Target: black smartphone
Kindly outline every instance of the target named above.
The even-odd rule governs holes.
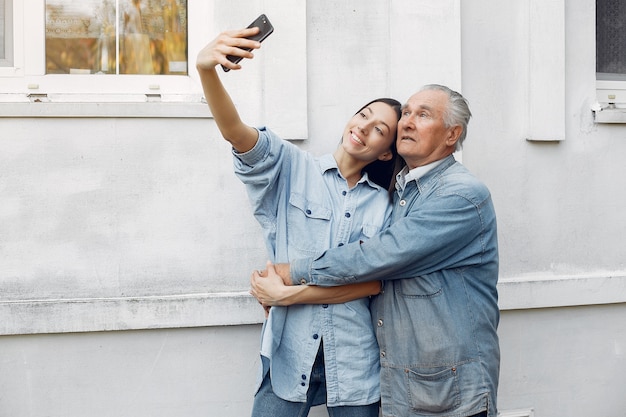
[[[255,27],[259,27],[259,31],[256,35],[246,38],[248,39],[255,40],[261,42],[266,38],[273,32],[274,28],[265,14],[261,14],[258,18],[253,21],[247,28]],[[233,63],[237,63],[243,59],[242,57],[227,55],[227,59]],[[223,70],[227,73],[230,69],[222,65]],[[248,51],[252,50],[249,48],[240,48]]]

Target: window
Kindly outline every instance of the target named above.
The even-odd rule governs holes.
[[[236,2],[229,0],[0,0],[4,8],[3,26],[6,34],[0,41],[5,45],[5,56],[12,56],[11,61],[0,61],[0,117],[209,117],[206,106],[202,101],[202,89],[193,64],[195,57],[202,47],[221,31],[246,26],[261,13],[266,13],[276,28],[276,33],[264,43],[264,50],[250,65],[258,69],[230,75],[222,79],[233,97],[246,97],[240,104],[241,112],[259,118],[248,121],[253,124],[263,123],[274,127],[274,131],[288,139],[303,139],[307,137],[306,26],[306,2],[249,0]],[[140,32],[129,28],[130,18],[138,4],[140,18],[134,27],[141,26]],[[141,58],[135,48],[144,52],[150,48],[150,58]],[[251,88],[258,92],[253,100],[248,96]],[[177,12],[168,11],[166,6],[177,7]],[[41,106],[30,106],[31,102],[47,103]]]
[[[599,102],[608,104],[612,107],[619,103],[626,104],[626,3],[621,0],[596,0],[596,78]]]
[[[187,0],[94,0],[77,2],[73,0],[46,0],[45,39],[46,74],[128,74],[187,75]]]
[[[43,94],[61,94],[102,95],[97,101],[116,100],[122,95],[132,100],[131,95],[155,94],[198,101],[201,93],[195,71],[188,71],[189,51],[200,47],[214,34],[212,2],[201,0],[41,0],[0,0],[5,5],[4,26],[9,35],[4,37],[3,44],[14,54],[11,62],[0,63],[0,102],[25,100],[28,95]],[[130,18],[135,11],[138,15],[134,27],[130,27]],[[139,55],[147,49],[150,51],[147,57]],[[8,13],[7,4],[13,7]]]
[[[13,47],[12,12],[12,0],[0,0],[0,67],[8,67],[13,65]]]
[[[597,0],[596,5],[596,65],[597,79],[602,80],[626,80],[626,3],[620,0]]]

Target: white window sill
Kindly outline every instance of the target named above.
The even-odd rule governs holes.
[[[15,118],[27,117],[58,118],[66,118],[70,117],[85,118],[205,118],[212,117],[207,104],[198,96],[177,95],[163,96],[159,94],[114,94],[108,95],[98,94],[94,95],[84,94],[58,94],[44,95],[32,94],[28,96],[21,94],[0,94],[0,117]]]
[[[607,123],[622,124],[626,123],[626,108],[618,107],[597,107],[592,109],[594,113],[594,117],[595,123]]]

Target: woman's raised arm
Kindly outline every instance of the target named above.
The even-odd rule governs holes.
[[[239,152],[246,152],[253,148],[258,138],[258,132],[252,127],[242,122],[229,94],[224,87],[217,73],[216,67],[221,64],[233,70],[238,70],[242,66],[238,64],[234,64],[225,57],[229,55],[233,55],[251,59],[254,54],[241,48],[257,49],[261,46],[259,42],[244,38],[256,34],[259,29],[255,28],[237,30],[224,32],[204,47],[198,54],[196,65],[202,85],[205,97],[215,121],[223,137]]]

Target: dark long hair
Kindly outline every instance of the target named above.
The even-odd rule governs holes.
[[[396,161],[399,159],[396,148],[396,142],[397,128],[392,132],[393,140],[390,149],[392,153],[392,158],[387,161],[375,160],[363,168],[362,172],[367,172],[369,179],[383,188],[388,190],[391,198],[393,194],[393,190],[391,190],[392,179],[396,173]],[[398,121],[401,116],[401,103],[395,99],[387,98],[378,98],[362,106],[355,114],[357,114],[372,103],[381,102],[390,106],[396,112]]]

